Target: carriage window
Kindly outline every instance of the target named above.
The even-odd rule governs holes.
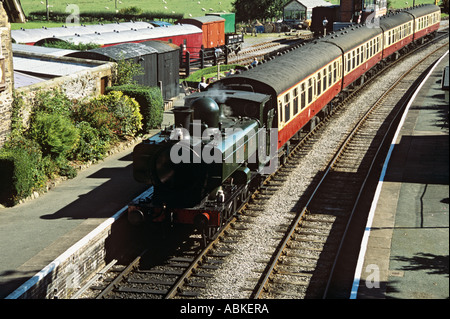
[[[334,81],[338,80],[337,79],[337,63],[336,60],[333,64],[333,71]]]
[[[360,63],[360,48],[357,48],[356,53],[356,65],[354,66],[358,66]]]
[[[290,118],[290,103],[286,103],[288,104],[285,104],[285,122],[288,122]]]
[[[301,85],[301,93],[300,100],[301,108],[302,110],[305,106],[306,102],[306,96],[305,85],[303,82]]]
[[[322,76],[320,71],[317,76],[317,95],[320,95],[321,94],[322,84]]]
[[[308,104],[312,102],[313,94],[313,92],[312,79],[309,79],[308,82]]]
[[[285,94],[284,99],[285,104],[284,108],[285,118],[285,122],[287,122],[290,118],[290,93],[286,93],[288,94]]]
[[[332,67],[330,64],[328,67],[328,87],[330,87],[332,83]]]
[[[347,58],[346,71],[349,72],[351,68],[351,62],[350,53],[348,53]]]
[[[327,71],[326,67],[323,71],[323,75],[322,82],[323,91],[326,91],[327,87]],[[329,69],[328,72],[329,74]]]
[[[282,122],[283,120],[283,110],[282,103],[280,100],[279,105],[279,122]]]
[[[355,54],[355,50],[353,50],[352,53],[352,60],[351,69],[352,71],[355,67],[355,61],[356,63]]]
[[[293,108],[294,106],[293,114],[297,114],[299,109],[299,103],[298,92],[298,88],[295,88],[293,93],[294,95]]]

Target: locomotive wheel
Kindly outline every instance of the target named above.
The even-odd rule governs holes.
[[[248,185],[246,185],[243,190],[241,194],[240,193],[241,201],[242,204],[246,202],[250,194],[249,188]]]

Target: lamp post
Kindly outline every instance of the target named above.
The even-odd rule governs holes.
[[[326,17],[324,17],[324,19],[322,23],[324,28],[324,36],[326,36],[326,27],[328,23],[328,21]]]
[[[217,80],[221,79],[220,78],[220,65],[219,58],[222,53],[223,53],[222,48],[221,50],[218,46],[215,50],[215,54],[217,65]]]

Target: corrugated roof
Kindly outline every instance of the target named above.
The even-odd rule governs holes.
[[[100,24],[91,25],[71,26],[66,26],[50,28],[30,29],[11,30],[11,36],[16,43],[34,43],[45,38],[68,36],[78,34],[93,34],[96,32],[104,33],[102,32],[125,31],[135,29],[140,29],[155,28],[152,24],[145,22],[124,22],[120,23]]]
[[[77,52],[79,52],[75,50],[71,50],[56,48],[44,47],[21,44],[13,43],[12,46],[13,53],[30,53],[57,56],[55,57],[65,56],[72,53]]]
[[[140,29],[133,31],[110,32],[97,34],[88,34],[73,36],[66,36],[44,39],[35,44],[39,45],[42,42],[49,40],[56,40],[64,41],[75,44],[84,44],[93,43],[103,45],[107,45],[117,43],[121,43],[146,40],[151,39],[155,39],[180,35],[189,34],[202,33],[201,29],[195,26],[186,24],[184,25],[175,25],[163,27],[158,27],[151,29]]]
[[[47,80],[46,78],[42,78],[30,75],[16,71],[14,71],[14,87],[15,89],[26,86],[33,85],[33,84],[43,82]]]
[[[333,4],[329,2],[322,0],[294,0],[287,3],[288,4],[294,1],[298,2],[299,3],[305,7],[309,9],[309,8],[313,9],[312,8],[320,6],[332,6]]]
[[[38,75],[43,75],[49,77],[55,77],[69,75],[80,71],[89,69],[97,66],[98,65],[93,65],[61,61],[53,61],[43,60],[36,58],[23,57],[13,56],[13,66],[15,71],[25,72],[29,74]]]
[[[86,52],[99,54],[104,55],[116,61],[123,59],[129,59],[151,54],[155,54],[158,52],[155,49],[140,43],[126,43],[108,47],[93,49]]]
[[[141,43],[144,45],[152,48],[158,52],[159,53],[170,52],[175,51],[180,49],[178,46],[170,43],[166,43],[159,41],[148,41]]]
[[[180,23],[187,23],[191,20],[196,21],[198,21],[202,23],[209,23],[219,21],[225,21],[225,19],[218,16],[209,15],[205,16],[195,17],[183,19],[181,19],[177,22]]]

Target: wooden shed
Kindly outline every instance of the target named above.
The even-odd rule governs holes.
[[[170,99],[179,95],[180,91],[179,86],[180,55],[180,47],[171,43],[158,41],[149,41],[141,43],[144,45],[156,51],[157,53],[157,79],[162,85],[162,93],[165,100]]]
[[[131,60],[143,66],[144,71],[144,75],[135,76],[134,80],[139,84],[149,86],[160,86],[164,99],[170,99],[179,95],[179,47],[173,44],[157,41],[148,41],[141,43],[129,43],[121,44],[79,52],[72,53],[67,56],[89,59],[116,62],[122,59],[127,60]]]

